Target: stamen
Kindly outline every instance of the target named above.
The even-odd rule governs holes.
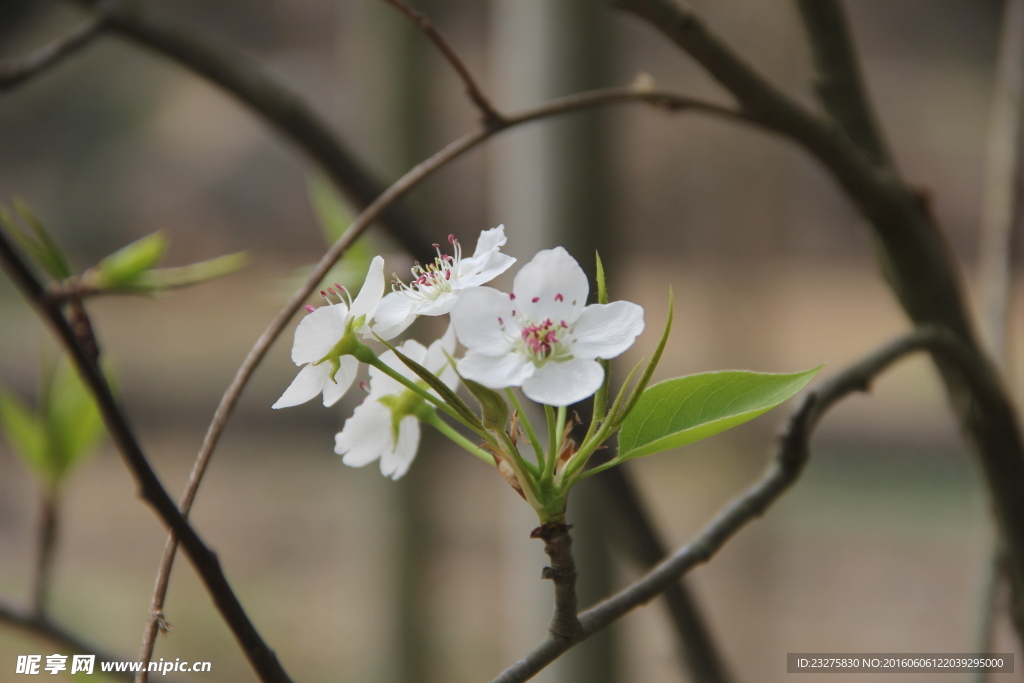
[[[515,294],[510,292],[509,295],[510,300],[515,300],[516,298]]]
[[[538,297],[533,297],[532,300],[533,303],[535,303],[539,302],[540,298]]]
[[[314,312],[317,309],[313,306],[311,305],[307,305],[303,307],[306,308],[304,309],[310,313]]]
[[[565,299],[561,293],[557,293],[555,297],[555,301],[560,302],[561,302]]]

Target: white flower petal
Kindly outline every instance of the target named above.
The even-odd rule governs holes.
[[[382,474],[396,480],[402,477],[408,470],[416,455],[421,435],[419,420],[412,415],[404,417],[399,424],[399,434],[397,442],[392,449],[386,449],[381,456],[380,466]]]
[[[536,366],[520,353],[509,353],[499,356],[486,355],[470,350],[465,357],[458,361],[457,368],[462,377],[479,383],[493,389],[500,389],[519,386],[534,373]]]
[[[333,380],[328,375],[323,386],[323,403],[325,407],[331,407],[345,394],[355,377],[358,369],[359,363],[354,357],[346,355],[339,358],[339,368],[335,374]],[[326,366],[330,369],[330,363],[322,363]]]
[[[423,365],[433,372],[437,373],[447,366],[449,366],[448,357],[454,353],[456,344],[455,330],[453,323],[449,325],[442,337],[434,341],[428,348],[423,363]]]
[[[477,242],[473,257],[478,257],[488,252],[496,250],[505,244],[507,240],[504,231],[504,225],[502,224],[495,228],[482,231]]]
[[[550,362],[537,369],[533,376],[526,380],[522,386],[523,393],[533,401],[552,406],[567,406],[580,401],[592,395],[597,391],[604,379],[603,367],[596,360],[573,359],[562,362]]]
[[[376,401],[368,399],[356,409],[352,417],[347,420],[342,431],[336,435],[336,443],[335,452],[344,456],[343,463],[355,467],[361,467],[377,459],[385,450],[392,448],[391,412],[387,407]]]
[[[389,293],[381,300],[374,313],[372,330],[383,339],[388,340],[400,334],[414,322],[417,315],[416,302],[402,291]]]
[[[463,260],[459,265],[459,275],[453,279],[453,286],[462,289],[479,286],[488,282],[504,272],[516,262],[515,258],[497,251],[493,251],[482,255]]]
[[[574,341],[570,345],[575,358],[594,358],[611,359],[621,354],[633,344],[636,338],[644,330],[644,311],[641,306],[625,301],[617,301],[607,305],[595,304],[587,307],[582,313],[573,326]]]
[[[343,336],[348,308],[344,303],[321,306],[301,320],[296,329],[291,355],[292,360],[297,366],[321,360]]]
[[[372,260],[363,285],[358,295],[352,304],[351,317],[365,316],[369,319],[373,314],[383,295],[385,282],[383,271],[383,260],[382,256],[377,256]]]
[[[515,276],[513,291],[516,297],[515,304],[519,307],[519,314],[529,320],[539,323],[549,319],[556,323],[564,321],[571,325],[584,309],[590,289],[585,273],[573,257],[562,247],[539,251]]]
[[[475,351],[492,355],[507,353],[513,345],[502,329],[502,324],[512,325],[513,304],[508,295],[487,286],[463,291],[451,313],[451,319],[457,336],[464,346]]]
[[[318,395],[323,390],[329,371],[329,364],[324,363],[317,366],[307,365],[301,369],[296,377],[283,394],[272,407],[276,409],[298,405],[306,402]]]

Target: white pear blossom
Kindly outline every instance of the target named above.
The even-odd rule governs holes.
[[[355,377],[359,363],[352,355],[345,355],[336,348],[348,334],[357,333],[364,337],[372,336],[369,323],[384,293],[383,258],[377,255],[372,261],[364,283],[355,300],[348,302],[342,298],[343,292],[335,292],[333,288],[329,290],[338,300],[332,301],[325,292],[321,293],[329,304],[312,310],[297,326],[291,354],[292,361],[297,365],[304,366],[272,408],[290,407],[304,403],[322,392],[324,406],[332,406],[344,395]]]
[[[416,454],[420,438],[420,421],[415,413],[426,403],[423,398],[377,368],[370,367],[369,394],[336,436],[336,453],[344,456],[343,463],[355,467],[362,467],[379,458],[382,474],[396,480],[405,474]],[[403,354],[438,375],[443,382],[454,390],[458,383],[458,377],[448,357],[455,349],[455,333],[450,325],[448,331],[428,348],[414,340],[408,340],[398,347]],[[415,383],[420,379],[389,349],[379,357],[384,363]]]
[[[516,259],[499,251],[506,241],[503,224],[493,229],[481,231],[473,257],[463,258],[460,242],[451,234],[448,239],[454,248],[454,256],[441,254],[439,245],[434,245],[438,255],[434,262],[425,266],[417,265],[412,268],[412,281],[407,285],[396,278],[392,292],[385,296],[375,314],[374,330],[383,337],[389,338],[401,333],[420,315],[435,316],[449,313],[461,292],[488,282],[508,269]]]
[[[520,386],[527,397],[542,404],[564,406],[577,402],[595,393],[603,381],[605,371],[597,360],[614,358],[629,348],[644,328],[643,308],[627,301],[586,306],[589,289],[587,278],[577,262],[561,247],[540,252],[516,274],[512,293],[506,294],[489,287],[479,287],[463,293],[450,314],[459,341],[469,350],[456,366],[462,376],[494,389]]]

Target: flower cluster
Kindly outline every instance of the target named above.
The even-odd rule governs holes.
[[[566,407],[599,393],[598,402],[607,402],[607,362],[629,348],[644,328],[644,310],[633,302],[605,302],[603,279],[599,279],[599,302],[587,304],[591,289],[581,266],[561,247],[541,251],[516,274],[511,293],[483,286],[510,268],[515,259],[500,251],[506,240],[503,226],[481,232],[473,256],[464,258],[459,240],[449,237],[454,253],[445,255],[437,244],[434,263],[414,266],[408,284],[395,277],[391,293],[384,294],[383,258],[374,257],[362,289],[353,301],[338,284],[321,293],[327,304],[311,311],[296,328],[291,360],[303,368],[273,408],[295,406],[322,394],[325,407],[335,404],[353,383],[361,363],[369,366],[369,384],[359,383],[368,393],[336,438],[336,451],[347,465],[359,467],[379,459],[382,474],[397,479],[406,473],[417,451],[422,423],[429,424],[481,459],[493,465],[538,511],[561,515],[570,481],[562,481],[559,495],[544,494],[560,487],[540,485],[540,481],[579,472],[586,459],[617,427],[622,415],[606,415],[607,405],[595,406],[595,419],[587,439],[577,447],[567,436]],[[427,347],[412,338],[395,347],[387,342],[406,330],[418,316],[451,315],[447,333]],[[542,447],[514,390],[544,407],[548,422],[548,449]],[[479,416],[457,394],[461,377],[482,409]],[[527,437],[535,452],[532,461],[518,452],[519,436]],[[388,348],[379,355],[366,344],[374,339]],[[450,423],[454,420],[480,439],[476,442]],[[456,340],[466,351],[458,358]]]

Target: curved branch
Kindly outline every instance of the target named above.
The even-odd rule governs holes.
[[[193,32],[178,29],[153,17],[135,0],[108,2],[97,0],[74,0],[97,11],[108,29],[172,60],[225,90],[290,140],[321,167],[346,197],[361,209],[367,207],[384,189],[356,159],[329,127],[303,99],[244,60],[194,36]],[[397,208],[390,208],[380,216],[380,223],[400,242],[408,247],[415,257],[428,260],[434,254],[425,229]]]
[[[630,611],[645,604],[674,585],[687,572],[710,559],[725,543],[751,520],[762,515],[798,478],[809,457],[809,441],[814,429],[828,410],[839,401],[852,393],[867,390],[873,380],[901,358],[916,351],[927,350],[941,354],[961,366],[981,383],[985,373],[975,364],[970,348],[949,332],[936,328],[923,328],[891,342],[807,393],[781,433],[774,458],[760,480],[725,508],[697,537],[631,585],[579,615],[583,630],[582,640],[605,628]],[[577,643],[550,636],[525,657],[494,679],[491,683],[520,683],[529,679]]]
[[[843,8],[839,0],[797,0],[797,7],[809,37],[817,73],[816,91],[826,110],[857,146],[876,162],[882,164],[892,164],[892,159],[868,98]]]
[[[62,344],[68,351],[80,376],[93,395],[103,417],[106,427],[135,481],[141,497],[151,505],[167,527],[181,540],[186,552],[223,618],[242,648],[252,667],[264,683],[292,683],[272,650],[267,646],[248,617],[222,571],[216,554],[207,547],[176,506],[163,487],[136,439],[124,413],[96,362],[83,348],[75,332],[4,234],[0,230],[0,263],[28,301],[32,303],[38,313],[53,329]]]
[[[85,22],[66,35],[55,40],[27,56],[0,64],[0,92],[11,90],[61,62],[65,59],[89,44],[103,32],[104,24],[101,18],[94,18]]]
[[[875,164],[848,136],[829,121],[821,119],[765,79],[701,22],[692,9],[673,0],[613,0],[616,4],[646,20],[696,60],[739,101],[744,112],[803,147],[826,167],[873,228],[881,269],[910,319],[918,326],[941,326],[962,339],[986,377],[983,393],[976,392],[977,385],[957,365],[940,356],[933,356],[952,406],[980,461],[1009,557],[1008,566],[1014,590],[1014,617],[1018,634],[1024,639],[1024,496],[1019,495],[1024,482],[1024,447],[1016,410],[993,365],[977,341],[959,273],[948,244],[929,207],[925,193],[908,186],[893,168]]]
[[[500,131],[544,118],[611,103],[640,102],[671,111],[696,111],[748,123],[753,123],[742,114],[724,107],[669,92],[628,88],[610,88],[567,96],[505,118],[501,123],[487,125],[458,139],[408,172],[365,209],[332,247],[323,256],[303,285],[289,300],[258,339],[243,362],[221,399],[189,475],[180,503],[182,514],[188,515],[210,460],[236,404],[254,372],[285,327],[330,269],[359,235],[391,204],[431,174]],[[140,661],[147,661],[151,658],[156,636],[163,619],[163,609],[177,547],[177,541],[172,533],[167,540],[158,570],[149,616],[141,648]],[[137,680],[144,682],[147,677],[140,675]]]
[[[47,619],[38,615],[23,613],[9,606],[0,604],[0,622],[10,625],[79,654],[95,654],[98,662],[107,662],[120,661],[106,654],[101,653],[94,645],[84,642],[71,632]],[[120,672],[111,672],[111,675],[130,681],[132,677],[130,673]]]
[[[478,85],[463,61],[445,37],[439,32],[426,15],[413,9],[399,0],[382,0],[400,12],[419,28],[436,46],[453,69],[462,82],[470,99],[480,112],[485,125],[500,124],[504,118],[496,109]]]

